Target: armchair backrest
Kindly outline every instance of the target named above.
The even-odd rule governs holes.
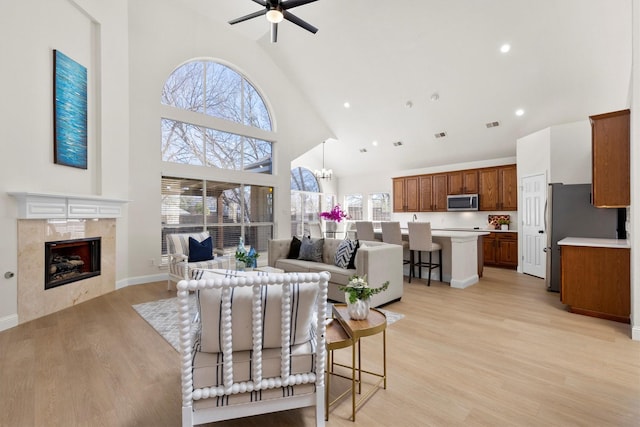
[[[183,426],[307,406],[316,406],[316,425],[324,425],[324,405],[325,325],[329,272],[313,273],[267,274],[259,272],[233,273],[234,278],[207,272],[201,280],[183,280],[178,283],[178,303],[179,307]],[[193,339],[189,327],[192,316],[189,311],[189,294],[192,290],[197,292],[200,323],[200,336]],[[215,381],[204,386],[197,366],[199,357],[206,357],[217,362],[216,374],[210,377]],[[255,393],[277,392],[279,398],[255,401]],[[203,401],[220,397],[231,403],[207,405]],[[290,387],[312,387],[302,394],[291,391]],[[251,393],[251,398],[242,399],[242,393]],[[234,398],[239,398],[242,404],[233,404]],[[239,369],[239,363],[248,368]]]
[[[193,237],[195,239],[199,242],[201,242],[210,236],[209,231],[202,231],[204,232],[192,233],[174,233],[166,235],[167,249],[167,253],[170,255],[189,255],[189,237]]]

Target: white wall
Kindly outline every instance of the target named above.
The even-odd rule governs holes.
[[[0,155],[0,232],[3,238],[0,244],[0,330],[16,323],[17,278],[5,279],[4,272],[17,272],[17,226],[15,201],[5,193],[12,191],[64,193],[108,196],[127,200],[129,180],[128,155],[128,44],[126,0],[115,0],[107,3],[96,0],[43,0],[36,2],[5,2],[0,13],[0,50],[4,54],[0,72],[0,104],[2,157]],[[88,68],[88,169],[84,170],[53,164],[53,49],[57,49]],[[126,277],[126,250],[127,218],[118,220],[117,246],[120,269],[117,277]]]

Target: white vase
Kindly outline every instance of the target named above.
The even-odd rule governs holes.
[[[509,229],[509,225],[507,224],[501,224],[501,230],[507,230]]]
[[[367,318],[370,310],[371,298],[368,298],[364,300],[357,299],[353,304],[349,302],[349,294],[345,292],[345,296],[347,303],[347,310],[350,318],[354,320],[363,320]]]

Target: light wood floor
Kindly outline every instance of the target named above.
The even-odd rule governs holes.
[[[328,426],[640,426],[640,342],[630,340],[629,325],[567,313],[555,293],[547,293],[542,280],[504,270],[486,268],[482,282],[462,291],[434,281],[430,288],[418,280],[406,284],[403,300],[384,308],[405,314],[405,318],[387,328],[389,388],[377,391],[358,412],[356,423],[350,422],[350,403],[345,401],[332,408]],[[0,426],[180,426],[179,354],[131,308],[132,304],[170,297],[164,282],[129,287],[0,333]],[[215,424],[221,426],[312,426],[313,410],[304,409]],[[380,337],[370,337],[362,341],[364,356],[374,370],[380,364]]]

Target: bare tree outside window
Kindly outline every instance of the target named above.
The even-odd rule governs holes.
[[[162,103],[168,105],[256,128],[271,131],[271,121],[264,101],[254,87],[240,74],[226,66],[210,61],[194,61],[182,65],[169,76],[162,91]],[[272,174],[272,143],[267,141],[204,126],[204,123],[186,123],[165,117],[162,121],[162,160],[168,162],[195,165],[204,165],[223,169]]]
[[[371,221],[390,221],[391,217],[392,207],[391,202],[391,198],[389,193],[374,193],[369,195],[369,204],[371,208]]]
[[[356,221],[365,219],[363,213],[363,198],[362,194],[350,194],[345,196],[345,208],[351,220]]]

